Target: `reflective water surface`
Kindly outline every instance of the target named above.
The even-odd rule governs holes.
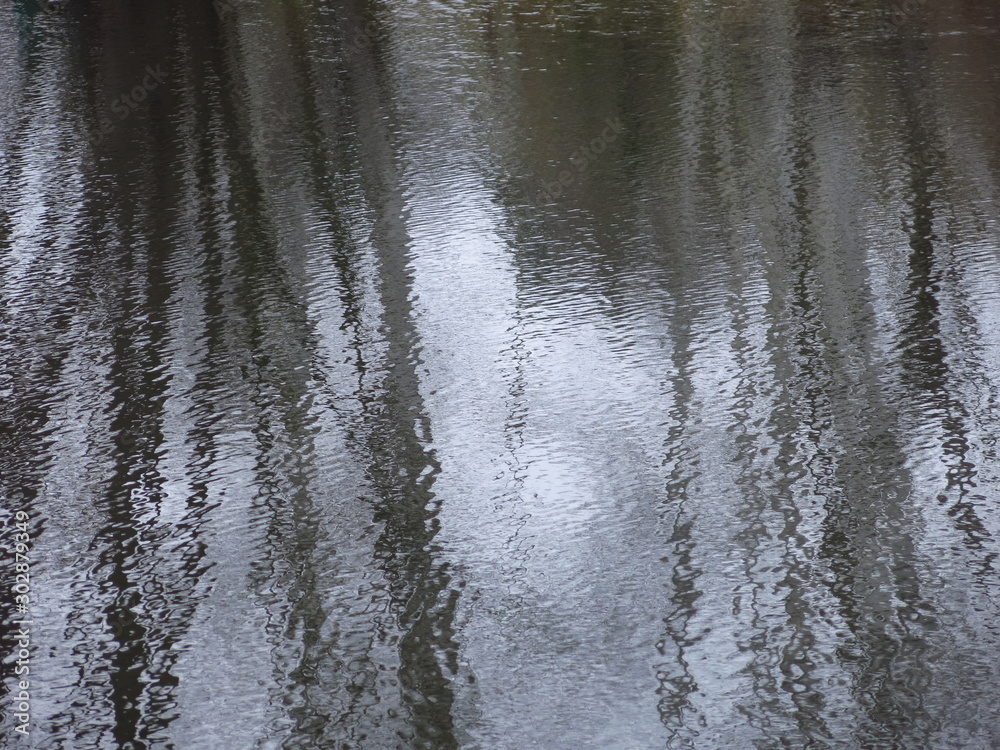
[[[1000,746],[1000,60],[1000,10],[992,0],[901,2],[740,1],[234,0],[162,3],[19,0],[0,7],[0,378],[2,437],[4,746],[61,749],[479,748],[483,750],[869,748],[992,750]],[[31,734],[15,732],[13,549],[18,510],[30,516]]]

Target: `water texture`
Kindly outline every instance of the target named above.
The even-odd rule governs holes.
[[[996,750],[1000,741],[1000,8],[991,0],[732,1],[234,0],[127,3],[96,0],[18,0],[0,6],[0,610],[1,747],[58,750],[734,749]],[[18,731],[17,632],[30,619],[30,732]],[[30,607],[16,598],[17,544],[30,561]]]

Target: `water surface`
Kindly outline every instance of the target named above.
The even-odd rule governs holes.
[[[569,750],[840,748],[992,750],[1000,745],[1000,460],[1000,11],[988,0],[886,4],[870,2],[448,2],[264,0],[157,4],[25,0],[0,7],[0,365],[3,543],[12,549],[16,511],[31,515],[32,725],[29,741],[13,731],[14,662],[3,663],[4,746],[70,750],[251,748]],[[3,621],[21,618],[5,588]],[[5,551],[3,582],[13,581],[13,561]]]

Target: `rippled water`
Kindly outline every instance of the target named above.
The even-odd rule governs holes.
[[[2,436],[4,746],[67,749],[479,748],[483,750],[869,748],[992,750],[1000,746],[1000,459],[1000,9],[990,0],[892,2],[481,2],[249,0],[131,4],[80,0],[21,0],[0,7],[0,377]],[[30,517],[31,737],[16,732],[14,557],[18,511]]]

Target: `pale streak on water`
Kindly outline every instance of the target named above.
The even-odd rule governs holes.
[[[904,14],[789,0],[776,3],[513,3],[180,3],[135,11],[69,0],[42,13],[21,2],[0,10],[0,391],[3,399],[2,514],[32,514],[32,739],[20,745],[10,718],[13,665],[4,663],[4,743],[38,748],[321,748],[396,749],[873,748],[987,750],[1000,746],[997,423],[1000,389],[1000,143],[997,139],[1000,16],[986,0],[925,4]],[[109,106],[159,63],[169,78],[121,121]],[[96,139],[101,116],[110,116],[115,130]]]

